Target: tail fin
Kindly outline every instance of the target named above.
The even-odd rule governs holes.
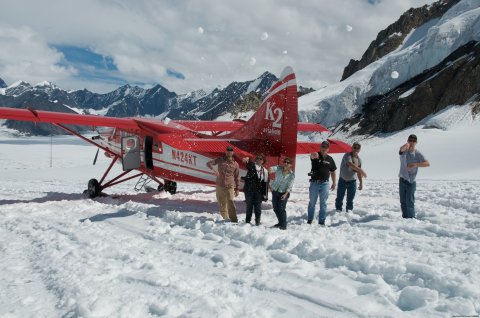
[[[295,75],[291,67],[286,67],[280,76],[280,80],[273,84],[257,111],[247,122],[243,127],[231,133],[230,137],[241,141],[243,148],[247,148],[250,153],[257,153],[261,152],[266,154],[268,165],[272,165],[281,163],[284,157],[291,157],[293,165],[295,161],[297,137],[298,113],[297,88]]]

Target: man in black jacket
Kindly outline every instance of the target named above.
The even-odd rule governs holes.
[[[264,167],[265,157],[263,154],[258,154],[256,157],[254,162],[247,157],[243,159],[247,167],[247,173],[244,179],[245,180],[244,187],[244,191],[246,202],[246,223],[250,223],[253,211],[255,214],[255,224],[260,226],[261,214],[261,202],[267,199],[268,191],[268,170]]]

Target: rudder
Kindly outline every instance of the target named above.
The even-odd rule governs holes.
[[[230,137],[240,140],[249,140],[251,145],[250,147],[252,152],[262,152],[268,156],[268,165],[281,164],[284,157],[291,157],[294,168],[295,161],[297,138],[298,114],[297,87],[295,75],[291,67],[286,67],[280,76],[280,80],[273,84],[269,90],[257,111],[247,122],[244,126],[230,135]]]

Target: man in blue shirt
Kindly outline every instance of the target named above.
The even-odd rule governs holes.
[[[400,200],[403,218],[415,218],[415,209],[414,202],[415,204],[416,178],[419,167],[429,167],[430,165],[429,161],[425,159],[422,153],[416,150],[417,136],[413,134],[408,137],[408,142],[401,147],[399,151],[400,159],[399,188]]]

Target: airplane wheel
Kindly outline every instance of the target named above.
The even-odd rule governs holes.
[[[165,180],[165,185],[164,187],[165,191],[166,191],[172,194],[175,194],[177,189],[177,183],[173,181]]]
[[[95,179],[90,179],[88,183],[88,188],[87,193],[89,198],[93,198],[97,197],[100,193],[100,191],[101,191],[99,182]]]
[[[159,184],[157,190],[160,191],[166,190],[165,189],[165,185],[163,184]]]

